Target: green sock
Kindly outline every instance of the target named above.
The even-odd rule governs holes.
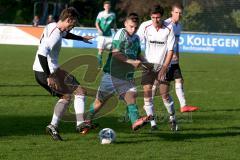
[[[92,120],[95,114],[93,102],[90,106],[89,112],[86,117],[86,120]]]
[[[139,118],[138,108],[136,104],[131,104],[127,106],[128,114],[130,120],[132,124]]]
[[[102,55],[98,53],[97,57],[99,66],[101,67],[102,65]]]

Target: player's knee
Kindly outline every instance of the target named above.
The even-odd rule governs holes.
[[[75,91],[74,90],[75,95],[82,95],[82,96],[86,95],[86,90],[80,86],[79,85]]]
[[[165,102],[172,103],[173,103],[173,101],[172,97],[168,94],[168,95],[163,98],[162,97],[164,104]]]
[[[60,103],[62,103],[68,105],[70,102],[71,101],[63,98],[61,98],[57,101]]]
[[[144,88],[144,97],[148,98],[152,97],[152,88]]]
[[[70,102],[72,97],[70,94],[66,94],[61,97],[59,98],[65,100]]]
[[[163,100],[168,99],[169,99],[170,96],[168,92],[164,92],[166,93],[161,93],[161,96]]]
[[[126,103],[127,103],[127,105],[131,104],[135,104],[136,103],[136,99],[137,95],[136,92],[130,92],[132,93],[125,94],[124,98]]]
[[[167,84],[161,84],[159,88],[160,92],[160,94],[162,97],[163,98],[169,95],[169,85]]]

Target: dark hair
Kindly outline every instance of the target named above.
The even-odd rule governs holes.
[[[111,5],[111,2],[110,1],[106,1],[103,3],[104,5],[107,4]]]
[[[78,11],[73,7],[71,7],[64,9],[61,13],[59,18],[62,22],[63,21],[68,18],[71,20],[75,20],[78,21],[79,15]]]
[[[163,7],[160,6],[162,5],[157,4],[155,5],[151,8],[151,14],[158,14],[159,13],[162,17],[164,13],[164,11]]]
[[[128,14],[126,18],[126,20],[132,20],[134,22],[139,23],[139,17],[137,13],[132,12]]]
[[[180,3],[174,3],[174,5],[173,3],[171,7],[173,11],[174,8],[178,8],[182,10],[184,9],[183,5]]]

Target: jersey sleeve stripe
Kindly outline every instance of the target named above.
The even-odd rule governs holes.
[[[162,25],[169,30],[170,33],[171,31],[171,29],[167,26],[164,24]]]
[[[114,40],[118,40],[123,38],[125,34],[125,33],[124,29],[121,29],[121,31],[120,29],[114,37]]]
[[[152,24],[148,25],[144,28],[144,33],[145,33],[148,27],[152,26]]]

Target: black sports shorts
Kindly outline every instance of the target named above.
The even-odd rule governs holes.
[[[54,96],[61,97],[65,94],[72,94],[74,90],[78,87],[79,83],[74,76],[70,75],[65,76],[67,75],[59,76],[58,75],[54,78],[57,80],[59,86],[60,86],[58,90],[52,89],[52,88],[48,86],[47,82],[47,78],[48,78],[47,74],[43,72],[34,71],[35,75],[35,78],[39,85],[46,89],[50,94]]]
[[[172,81],[176,79],[180,79],[181,78],[182,79],[183,78],[182,75],[180,67],[178,63],[176,64],[171,64],[171,65],[166,75],[166,80],[168,81]]]

